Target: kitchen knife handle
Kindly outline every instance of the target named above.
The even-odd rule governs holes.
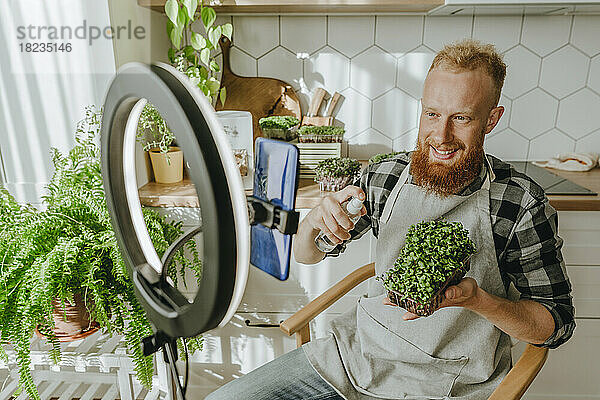
[[[313,97],[311,101],[307,115],[308,116],[316,116],[318,113],[324,98],[328,94],[325,90],[321,88],[317,88]]]
[[[335,92],[327,107],[325,114],[325,117],[332,117],[336,106],[341,96],[339,92]]]

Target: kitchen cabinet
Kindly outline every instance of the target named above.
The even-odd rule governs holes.
[[[433,15],[517,15],[525,14],[538,15],[592,14],[600,12],[600,2],[593,0],[569,1],[571,0],[529,0],[525,1],[507,0],[446,0],[444,5],[433,10],[428,14]]]
[[[223,0],[216,2],[220,5],[211,5],[217,13],[236,14],[247,14],[270,13],[276,14],[285,13],[321,14],[326,13],[369,13],[392,12],[426,12],[445,3],[441,0],[403,0],[399,1],[393,0],[310,0],[306,1],[288,0]],[[166,0],[138,0],[138,5],[163,13]]]
[[[217,5],[211,5],[217,13],[228,14],[281,14],[292,13],[296,14],[351,13],[371,14],[376,13],[425,13],[429,15],[520,15],[524,14],[535,15],[595,14],[600,13],[600,2],[583,0],[574,2],[566,0],[557,1],[553,0],[544,1],[532,0],[524,2],[519,2],[512,0],[449,0],[445,2],[440,0],[404,0],[400,1],[386,0],[310,0],[306,1],[284,0],[220,0]],[[139,5],[163,13],[166,0],[137,0]]]

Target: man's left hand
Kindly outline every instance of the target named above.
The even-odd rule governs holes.
[[[442,301],[438,309],[446,307],[470,307],[474,305],[477,300],[478,285],[474,278],[467,277],[457,284],[447,288],[445,292],[445,297]],[[419,316],[410,312],[406,312],[403,316],[403,320],[413,320],[419,318]],[[383,299],[383,304],[395,306],[395,304],[391,302],[387,296]]]

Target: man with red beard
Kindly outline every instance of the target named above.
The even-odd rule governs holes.
[[[301,222],[295,242],[294,255],[298,262],[313,264],[328,256],[341,254],[348,242],[371,230],[377,238],[375,273],[380,275],[393,265],[404,243],[407,230],[414,223],[442,218],[463,223],[478,251],[471,258],[471,269],[460,283],[447,289],[441,307],[425,319],[400,309],[390,302],[381,283],[370,279],[368,293],[350,310],[332,321],[328,336],[316,339],[210,394],[209,399],[439,399],[486,399],[511,368],[510,336],[543,347],[555,348],[570,339],[575,326],[570,284],[561,253],[562,242],[557,233],[557,216],[540,187],[528,177],[483,150],[484,137],[496,126],[504,111],[498,104],[507,68],[493,46],[469,40],[447,46],[436,55],[425,80],[417,146],[414,152],[404,153],[368,166],[355,184],[326,197]],[[362,216],[354,226],[340,205],[352,196],[364,200]],[[322,230],[337,247],[328,255],[318,250],[313,240]],[[520,294],[518,299],[509,299],[508,289],[511,282]]]

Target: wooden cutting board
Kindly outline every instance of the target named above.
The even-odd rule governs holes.
[[[226,98],[224,106],[219,99],[216,105],[216,110],[236,110],[249,111],[253,117],[253,133],[254,139],[263,135],[258,124],[259,118],[275,115],[295,116],[300,121],[302,117],[300,102],[294,90],[291,85],[279,79],[259,77],[242,77],[232,72],[230,64],[230,51],[231,43],[227,37],[222,36],[219,42],[222,50],[223,64],[221,86],[226,88]]]

